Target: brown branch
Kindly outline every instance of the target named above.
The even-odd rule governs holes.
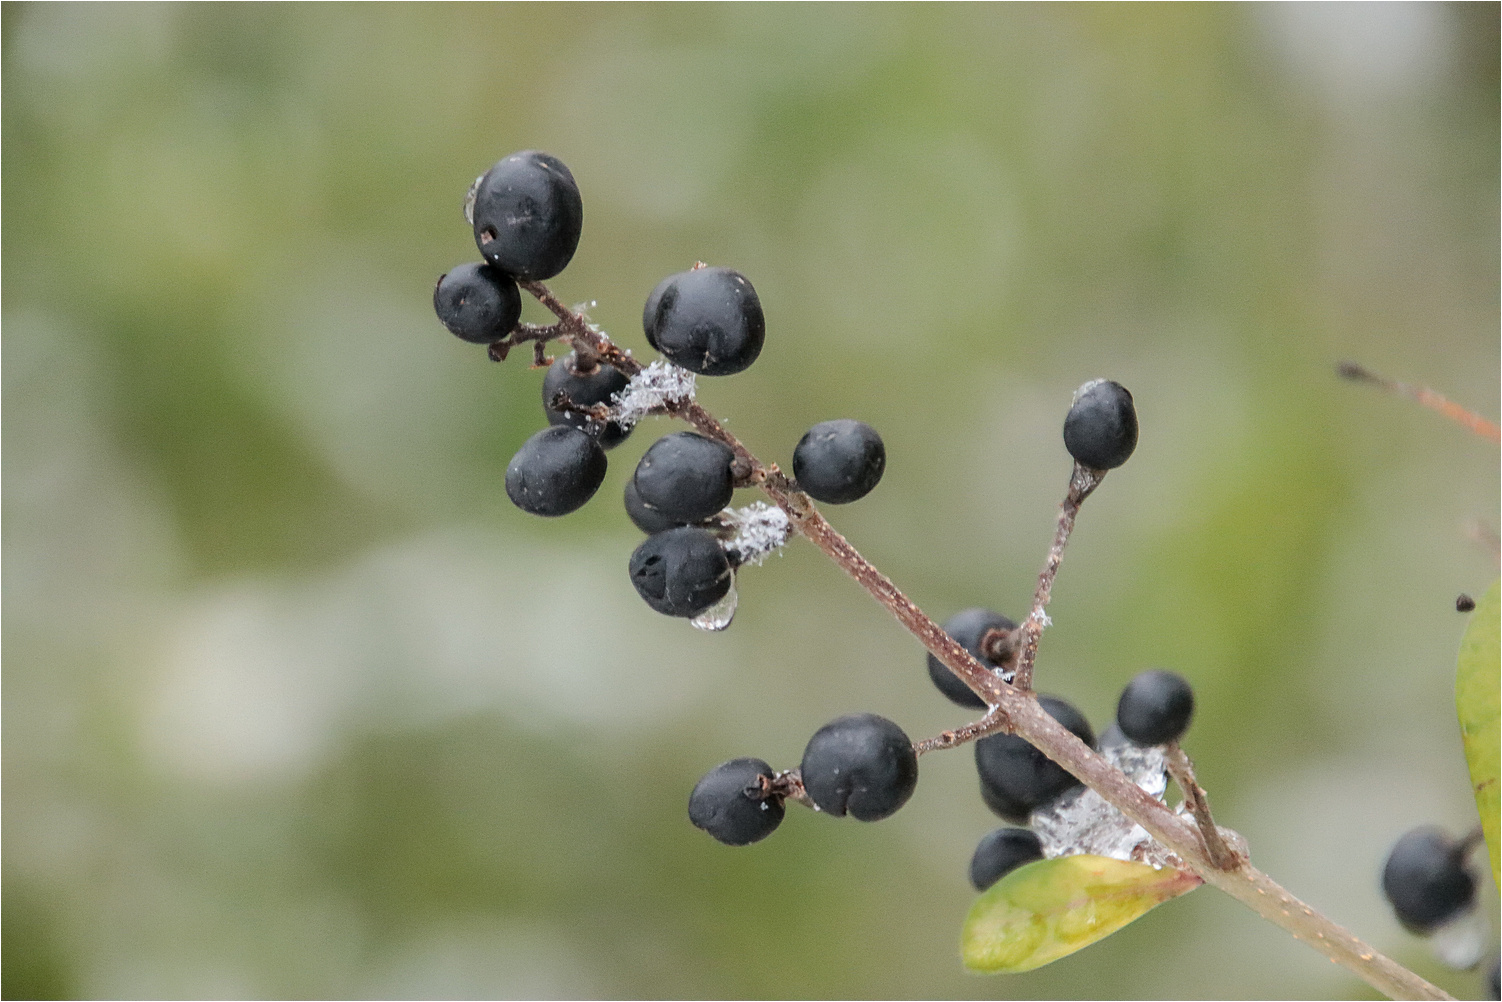
[[[1165,749],[1165,760],[1168,771],[1182,792],[1198,827],[1203,844],[1212,863],[1220,870],[1234,870],[1241,862],[1236,853],[1227,846],[1211,814],[1207,795],[1197,782],[1191,761],[1176,741],[1172,741]]]
[[[1502,431],[1498,425],[1451,401],[1425,386],[1408,384],[1386,378],[1370,371],[1357,363],[1347,361],[1339,363],[1337,370],[1342,377],[1353,381],[1369,383],[1394,394],[1405,396],[1459,424],[1479,436],[1502,445]]]
[[[913,745],[918,752],[955,747],[995,731],[1015,732],[1106,799],[1184,861],[1199,876],[1356,974],[1371,986],[1395,998],[1444,999],[1451,997],[1381,954],[1293,896],[1239,856],[1235,869],[1221,869],[1212,861],[1195,828],[1141,788],[1046,713],[1031,692],[1005,682],[978,661],[900,591],[828,523],[810,499],[773,465],[762,463],[701,406],[694,402],[674,406],[670,411],[731,448],[747,473],[746,482],[757,485],[787,514],[793,527],[834,561],[989,705],[983,719]],[[1029,680],[1052,583],[1080,505],[1105,474],[1077,465],[1060,512],[1055,538],[1039,580],[1020,660],[1025,661]],[[628,377],[641,372],[641,364],[555,298],[542,282],[520,282],[521,286],[559,317],[561,332],[577,346],[581,341]],[[788,770],[777,779],[791,800],[794,771]]]
[[[1020,690],[1027,691],[1032,688],[1032,679],[1039,641],[1048,621],[1045,610],[1051,596],[1051,588],[1062,560],[1063,552],[1073,528],[1080,506],[1105,476],[1105,471],[1097,471],[1075,463],[1066,497],[1060,505],[1055,536],[1043,568],[1039,575],[1031,612],[1021,627],[1023,638],[1013,683]]]

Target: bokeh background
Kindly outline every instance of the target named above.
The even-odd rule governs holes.
[[[724,849],[687,823],[687,792],[714,763],[747,754],[792,767],[813,730],[840,713],[873,710],[924,736],[967,719],[930,688],[919,646],[806,543],[742,575],[739,619],[719,636],[652,614],[631,590],[625,562],[639,538],[617,500],[638,456],[668,425],[651,421],[612,454],[606,486],[579,515],[543,521],[506,502],[504,464],[542,421],[538,373],[455,340],[431,315],[434,278],[477,253],[459,206],[470,180],[509,151],[541,147],[573,168],[587,209],[579,255],[552,287],[641,354],[640,304],[659,279],[700,259],[741,269],[758,287],[769,322],[766,351],[745,374],[701,383],[701,399],[766,460],[784,463],[809,424],[846,415],[874,423],[890,452],[881,487],[831,519],[936,618],[973,604],[1023,614],[1070,469],[1058,431],[1075,386],[1108,375],[1135,392],[1142,444],[1086,506],[1056,589],[1039,681],[1105,726],[1130,675],[1159,664],[1192,678],[1201,708],[1187,741],[1220,816],[1285,885],[1455,993],[1475,998],[1479,977],[1448,972],[1394,922],[1377,889],[1384,851],[1410,825],[1475,823],[1451,702],[1457,593],[1484,591],[1498,567],[1471,527],[1498,527],[1498,450],[1417,406],[1335,378],[1339,358],[1430,386],[1494,418],[1498,411],[1498,9],[1497,5],[749,6],[5,5],[3,17],[4,989],[6,997],[1369,997],[1358,981],[1210,889],[1174,902],[1086,952],[1024,977],[972,977],[957,960],[970,851],[996,822],[979,801],[969,751],[926,756],[916,797],[891,821],[867,826],[794,809],[776,836],[749,849]]]

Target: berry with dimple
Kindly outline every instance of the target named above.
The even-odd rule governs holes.
[[[863,821],[876,821],[890,816],[906,803],[915,789],[918,772],[917,757],[907,736],[894,722],[871,713],[843,716],[819,729],[809,740],[802,758],[801,775],[806,793],[821,810],[835,816],[851,816]]]
[[[1383,890],[1400,921],[1415,931],[1425,933],[1468,910],[1475,898],[1475,880],[1464,864],[1465,846],[1457,843],[1436,827],[1421,827],[1404,834],[1390,851],[1384,869],[1382,881]]]
[[[629,569],[632,582],[639,594],[654,610],[666,615],[686,618],[696,616],[713,606],[728,593],[733,584],[734,572],[727,556],[716,538],[704,529],[695,527],[680,527],[651,535],[639,545],[630,558]]]
[[[641,457],[633,477],[639,499],[659,512],[663,517],[684,524],[701,522],[724,508],[733,497],[734,481],[732,466],[735,455],[727,445],[686,430],[658,439]]]
[[[754,758],[739,758],[721,764],[701,778],[691,793],[688,810],[691,822],[724,844],[735,846],[749,845],[770,835],[783,820],[785,808],[781,797],[763,794],[766,786],[774,777],[771,767],[764,761]]]
[[[519,322],[522,307],[520,295],[514,280],[485,264],[467,263],[456,267],[439,278],[434,291],[434,308],[439,319],[450,332],[471,343],[490,344],[503,339]]]
[[[850,503],[864,497],[878,484],[884,471],[886,455],[884,445],[878,433],[867,423],[850,419],[840,419],[820,423],[809,430],[798,443],[793,454],[794,475],[800,488],[818,501],[834,504]]]
[[[546,516],[561,516],[575,511],[586,503],[602,483],[607,469],[607,459],[600,445],[589,435],[568,425],[557,425],[542,430],[530,437],[512,459],[506,470],[505,485],[508,496],[520,508],[534,514]]]
[[[1099,379],[1085,383],[1077,391],[1064,425],[1064,441],[1071,456],[1082,465],[1097,470],[1107,470],[1122,466],[1134,451],[1138,438],[1138,422],[1131,393],[1114,381]]]
[[[1005,820],[1023,823],[1032,811],[1080,783],[1077,779],[1020,736],[1009,734],[996,734],[975,742],[975,756],[983,797],[990,808]],[[1038,700],[1041,708],[1087,745],[1094,745],[1093,731],[1084,716],[1070,704],[1054,697],[1040,696]]]
[[[1027,863],[1043,858],[1042,844],[1038,836],[1028,829],[1004,827],[991,832],[980,841],[971,860],[969,871],[970,881],[977,891],[985,891],[1009,872]]]
[[[996,668],[996,662],[986,659],[980,648],[981,640],[990,629],[1011,631],[1017,629],[1017,624],[1005,616],[984,608],[969,608],[955,614],[944,623],[944,630],[955,640],[984,665]],[[986,704],[940,661],[930,653],[927,657],[928,673],[936,686],[950,701],[965,707],[984,708]]]
[[[1194,708],[1194,697],[1189,683],[1176,673],[1155,669],[1141,672],[1131,680],[1119,699],[1116,719],[1121,731],[1133,742],[1147,746],[1162,745],[1176,740],[1187,730]]]
[[[626,376],[610,365],[598,361],[587,371],[578,370],[576,354],[572,353],[553,362],[544,378],[542,386],[542,399],[549,422],[554,425],[568,424],[590,433],[608,450],[626,439],[631,430],[614,421],[597,422],[578,412],[552,409],[551,402],[561,391],[567,395],[571,404],[581,407],[591,407],[598,404],[609,404],[613,395],[625,389],[629,381]]]
[[[582,202],[576,182],[568,168],[556,157],[537,151],[520,151],[497,162],[479,181],[474,191],[472,219],[475,238],[484,259],[501,271],[522,280],[544,280],[561,272],[569,263],[577,247],[582,229]]]
[[[643,327],[650,345],[675,364],[702,375],[719,376],[741,372],[755,361],[764,345],[765,321],[760,301],[750,282],[736,270],[717,267],[705,267],[675,274],[663,280],[650,295],[643,310]]]

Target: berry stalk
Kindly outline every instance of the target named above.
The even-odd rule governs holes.
[[[1023,637],[1014,680],[1015,687],[1024,691],[1031,691],[1033,671],[1041,635],[1048,621],[1045,609],[1051,597],[1051,588],[1062,561],[1063,552],[1073,528],[1077,514],[1083,502],[1103,479],[1106,471],[1092,469],[1076,462],[1072,474],[1066,497],[1060,506],[1055,536],[1037,583],[1032,610],[1021,628]]]

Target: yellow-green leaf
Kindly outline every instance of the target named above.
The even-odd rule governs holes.
[[[1499,760],[1502,756],[1502,744],[1499,740],[1499,703],[1502,699],[1502,624],[1502,601],[1499,597],[1499,582],[1495,582],[1477,603],[1461,643],[1457,666],[1455,696],[1464,749],[1474,789],[1477,806],[1488,847],[1494,880],[1499,877]]]
[[[962,954],[965,965],[975,971],[991,973],[1026,971],[1048,964],[1110,935],[1163,902],[1193,889],[1203,881],[1194,873],[1089,855],[1072,855],[1037,861],[1016,869],[981,895],[972,907],[962,929]]]

